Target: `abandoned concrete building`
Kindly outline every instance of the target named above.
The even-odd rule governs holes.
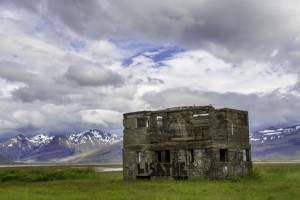
[[[146,178],[148,179],[162,177],[177,179],[199,178],[222,179],[232,175],[246,175],[251,174],[252,170],[251,151],[249,140],[248,111],[225,108],[217,109],[211,106],[187,106],[154,111],[143,111],[127,113],[123,115],[124,134],[123,155],[123,176],[124,180],[129,180]]]

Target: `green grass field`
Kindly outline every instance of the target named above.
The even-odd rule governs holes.
[[[101,199],[142,199],[140,200],[155,199],[163,200],[166,199],[174,200],[195,199],[210,199],[214,200],[223,199],[258,199],[269,200],[278,199],[282,200],[295,199],[300,199],[300,164],[254,164],[254,176],[242,178],[233,177],[228,180],[215,181],[211,180],[190,180],[182,181],[160,180],[151,181],[145,180],[126,182],[122,180],[122,172],[113,172],[97,173],[91,168],[86,169],[65,167],[41,167],[0,169],[0,199],[11,200],[16,199],[25,200],[40,199],[57,199],[61,200],[66,199],[92,199],[96,200]]]

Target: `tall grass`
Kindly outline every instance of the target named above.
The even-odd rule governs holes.
[[[283,199],[300,199],[300,164],[271,164],[269,165],[254,165],[254,175],[247,177],[232,177],[227,180],[206,180],[194,179],[183,181],[157,180],[140,180],[128,182],[122,180],[122,172],[117,172],[97,173],[90,169],[47,168],[39,169],[17,169],[13,172],[8,169],[0,169],[0,199],[20,199],[24,200],[29,199],[90,199],[140,199],[144,200],[151,199],[167,200],[186,199],[221,199],[237,199],[241,200],[254,199],[264,200]],[[9,172],[16,179],[1,179]],[[27,176],[32,177],[28,179],[15,177],[25,177]]]
[[[20,168],[14,168],[12,169],[4,169],[0,170],[0,182],[16,181],[23,182],[27,182],[48,181],[58,180],[75,179],[87,179],[87,178],[91,177],[91,175],[95,174],[94,170],[91,168],[77,168],[73,169],[71,168],[24,168],[18,169]]]

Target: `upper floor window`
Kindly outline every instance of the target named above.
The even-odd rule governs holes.
[[[138,118],[137,119],[137,128],[145,127],[149,127],[149,124],[148,117],[140,117]]]
[[[248,126],[248,115],[244,113],[237,113],[237,122],[238,124]]]
[[[157,128],[162,128],[163,126],[163,117],[161,116],[156,116],[156,122]]]

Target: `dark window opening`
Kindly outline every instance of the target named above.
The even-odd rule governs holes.
[[[227,162],[228,160],[228,149],[220,149],[220,162]]]
[[[137,118],[137,128],[144,127],[148,127],[149,123],[148,122],[148,117],[139,117],[141,118]]]
[[[249,149],[244,149],[243,152],[243,161],[249,162],[250,160],[250,154]]]
[[[243,113],[237,113],[237,122],[242,125],[248,125],[248,118],[247,114]]]
[[[170,163],[170,150],[165,150],[161,151],[156,151],[156,157],[157,163]]]
[[[146,180],[144,179],[151,180],[151,177],[149,176],[136,176],[137,179],[141,179]]]

